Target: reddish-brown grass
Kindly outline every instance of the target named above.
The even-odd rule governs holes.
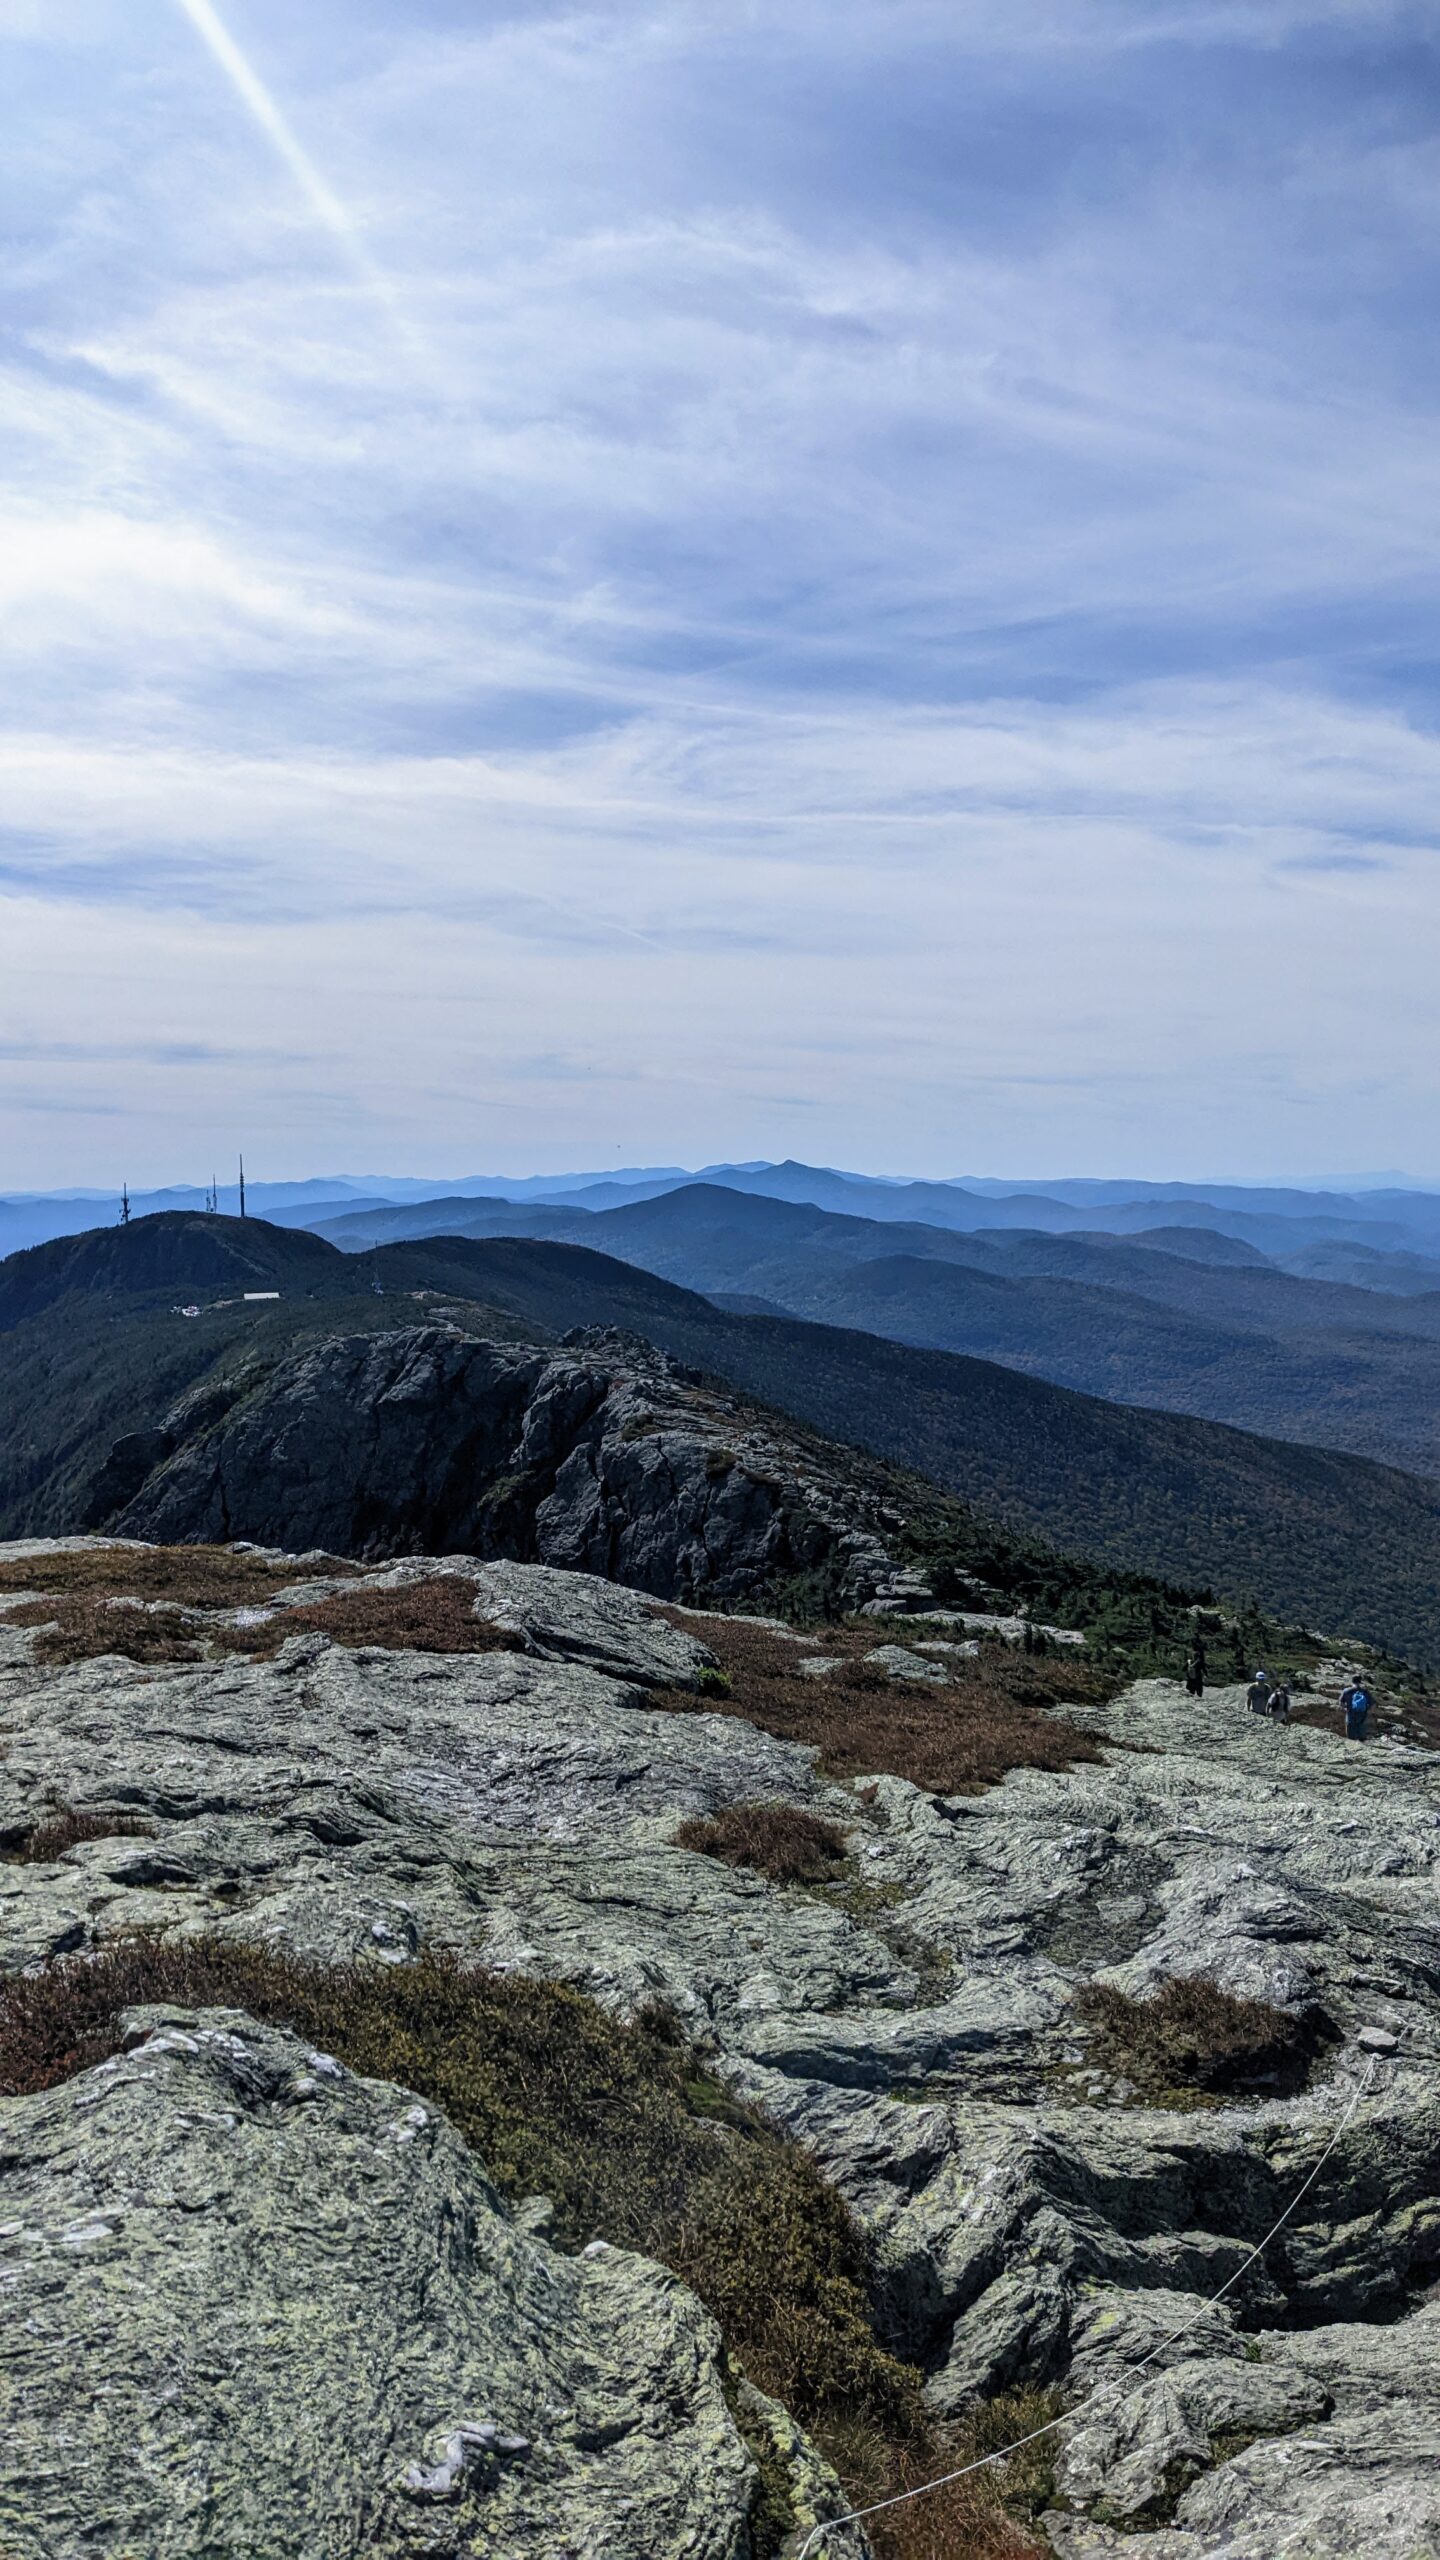
[[[867,2529],[880,2560],[1040,2560],[1043,2548],[1026,2524],[1053,2502],[1055,2438],[1048,2436],[1011,2457],[873,2519]],[[1059,2396],[1050,2392],[1015,2390],[977,2406],[958,2425],[919,2453],[907,2450],[897,2465],[895,2487],[905,2489],[998,2452],[1049,2423],[1059,2411]]]
[[[398,1586],[366,1585],[280,1610],[261,1624],[217,1631],[226,1648],[255,1655],[272,1655],[288,1637],[304,1632],[322,1633],[337,1645],[445,1653],[524,1651],[524,1637],[476,1614],[474,1586],[462,1577],[450,1573]]]
[[[801,1645],[753,1620],[665,1611],[675,1624],[702,1635],[729,1680],[729,1693],[667,1692],[665,1703],[682,1711],[730,1714],[784,1739],[817,1746],[825,1771],[843,1777],[888,1771],[938,1794],[975,1793],[1019,1767],[1059,1770],[1100,1757],[1096,1740],[1075,1724],[1045,1712],[1051,1702],[1083,1703],[1113,1695],[1115,1680],[1092,1665],[1070,1659],[1030,1659],[1008,1648],[986,1647],[977,1658],[941,1657],[951,1671],[951,1685],[899,1681],[863,1657],[885,1639],[874,1629],[830,1629]],[[837,1667],[824,1676],[806,1677],[796,1667],[805,1652],[834,1654]]]
[[[230,1608],[266,1602],[281,1587],[302,1577],[302,1569],[287,1561],[277,1562],[227,1548],[199,1545],[139,1549],[116,1544],[54,1551],[0,1561],[0,1592],[32,1592],[96,1598],[123,1596],[149,1601],[169,1601],[186,1608]],[[344,1560],[327,1559],[323,1569],[327,1576],[353,1575],[360,1569]]]
[[[6,1622],[37,1630],[33,1653],[41,1664],[69,1664],[114,1654],[138,1663],[189,1663],[204,1659],[207,1648],[261,1659],[273,1657],[291,1635],[320,1632],[341,1646],[451,1653],[524,1650],[524,1638],[475,1614],[473,1586],[458,1576],[444,1575],[394,1588],[361,1583],[313,1601],[282,1608],[252,1625],[237,1625],[232,1618],[166,1603],[145,1607],[119,1592],[74,1590],[24,1602],[6,1612]],[[263,1597],[274,1600],[273,1579]]]
[[[4,1853],[10,1863],[37,1864],[56,1862],[69,1848],[82,1843],[121,1837],[154,1837],[154,1826],[143,1819],[120,1812],[88,1812],[57,1806]]]
[[[845,1834],[839,1826],[786,1803],[737,1803],[721,1809],[715,1816],[689,1818],[675,1834],[675,1845],[760,1873],[777,1883],[831,1880],[846,1856]]]
[[[113,1655],[141,1664],[195,1662],[203,1657],[197,1623],[174,1606],[143,1607],[127,1600],[77,1591],[24,1603],[5,1612],[3,1624],[38,1629],[33,1648],[35,1661],[49,1665],[71,1664]]]

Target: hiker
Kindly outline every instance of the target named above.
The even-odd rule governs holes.
[[[1367,1721],[1373,1702],[1371,1694],[1362,1681],[1355,1679],[1343,1692],[1340,1703],[1344,1720],[1345,1738],[1356,1740],[1365,1740]]]
[[[1207,1667],[1206,1649],[1202,1640],[1197,1636],[1192,1646],[1186,1666],[1185,1683],[1187,1693],[1197,1700],[1203,1696]]]
[[[1267,1671],[1262,1667],[1257,1669],[1246,1693],[1246,1703],[1250,1712],[1257,1715],[1267,1715],[1270,1710],[1271,1684]]]
[[[1288,1725],[1292,1719],[1292,1704],[1291,1689],[1287,1678],[1282,1674],[1271,1691],[1268,1711],[1272,1718]]]

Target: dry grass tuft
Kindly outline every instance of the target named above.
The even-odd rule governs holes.
[[[27,1602],[6,1612],[3,1624],[38,1629],[33,1649],[35,1661],[48,1665],[72,1664],[117,1655],[139,1664],[196,1662],[204,1656],[196,1621],[176,1606],[145,1607],[125,1598],[75,1592]]]
[[[1044,2548],[1026,2526],[1053,2503],[1056,2439],[1048,2437],[1011,2458],[878,2518],[868,2528],[880,2560],[1040,2560]],[[941,2441],[929,2448],[924,2464],[907,2455],[900,2465],[897,2487],[918,2486],[928,2477],[978,2461],[1050,2423],[1062,2405],[1056,2392],[1016,2389],[977,2406]]]
[[[663,1702],[681,1711],[729,1714],[782,1738],[819,1747],[822,1768],[838,1777],[888,1771],[937,1794],[977,1793],[1019,1766],[1058,1770],[1100,1757],[1097,1742],[1077,1726],[1045,1712],[1055,1702],[1084,1703],[1114,1694],[1115,1679],[1083,1661],[1028,1658],[1007,1648],[987,1648],[975,1659],[948,1658],[953,1686],[898,1682],[863,1657],[885,1638],[872,1629],[828,1630],[802,1646],[751,1620],[665,1611],[684,1629],[701,1632],[731,1683],[727,1696],[669,1692]],[[803,1651],[834,1654],[838,1667],[822,1677],[804,1677],[796,1667]]]
[[[839,1826],[793,1806],[776,1802],[733,1804],[712,1817],[688,1819],[675,1834],[675,1845],[763,1874],[775,1883],[831,1881],[847,1855],[845,1834]]]
[[[58,1806],[5,1853],[9,1863],[32,1864],[54,1863],[71,1847],[86,1842],[122,1837],[154,1837],[154,1825],[140,1818],[119,1812],[86,1812]]]
[[[1154,1997],[1137,2001],[1110,1984],[1089,1984],[1076,1994],[1079,2014],[1093,2032],[1104,2064],[1133,2080],[1142,2094],[1162,2098],[1173,2091],[1231,2091],[1263,2084],[1302,2085],[1316,2039],[1302,2021],[1266,2003],[1233,1996],[1201,1976],[1173,1979]]]
[[[451,1573],[400,1586],[364,1586],[277,1611],[274,1616],[255,1626],[216,1630],[225,1648],[259,1656],[273,1655],[287,1638],[300,1633],[319,1632],[338,1645],[442,1653],[471,1653],[525,1650],[524,1638],[476,1614],[474,1585]]]
[[[299,1576],[294,1563],[277,1563],[229,1548],[197,1545],[136,1549],[117,1544],[0,1560],[0,1592],[45,1592],[84,1600],[117,1597],[170,1602],[185,1608],[230,1608],[262,1604]],[[326,1575],[351,1575],[359,1569],[346,1561],[326,1559]]]
[[[524,1650],[524,1639],[475,1614],[473,1586],[459,1576],[447,1575],[399,1587],[379,1587],[362,1583],[315,1600],[281,1608],[250,1626],[172,1602],[137,1606],[139,1596],[117,1590],[94,1592],[78,1589],[24,1602],[8,1611],[4,1622],[36,1629],[34,1659],[46,1665],[70,1664],[114,1655],[142,1664],[199,1662],[211,1650],[261,1659],[272,1658],[291,1635],[319,1632],[341,1646],[451,1653]],[[279,1576],[266,1587],[264,1600],[274,1601]]]

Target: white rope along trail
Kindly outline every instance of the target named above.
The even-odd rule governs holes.
[[[1014,2453],[1097,2411],[1094,2399],[1077,2410],[1068,2411],[997,2450],[916,2487],[826,2521],[814,2528],[800,2551],[799,2560],[808,2560],[826,2537],[883,2512],[930,2495],[969,2476],[1007,2461]],[[1161,2339],[1127,2371],[1136,2375],[1201,2323],[1265,2251],[1315,2183],[1372,2085],[1377,2062],[1372,2057],[1325,2149],[1272,2228],[1199,2311]],[[1139,2386],[1125,2389],[1111,2414],[1115,2415],[1138,2395]]]

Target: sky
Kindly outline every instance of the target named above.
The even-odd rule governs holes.
[[[1371,0],[595,0],[0,0],[0,1189],[204,1179],[242,1144],[255,1173],[451,1173],[784,1156],[910,1174],[1340,1175],[1382,1165],[1434,1176],[1440,824],[1440,29],[1433,8]]]

